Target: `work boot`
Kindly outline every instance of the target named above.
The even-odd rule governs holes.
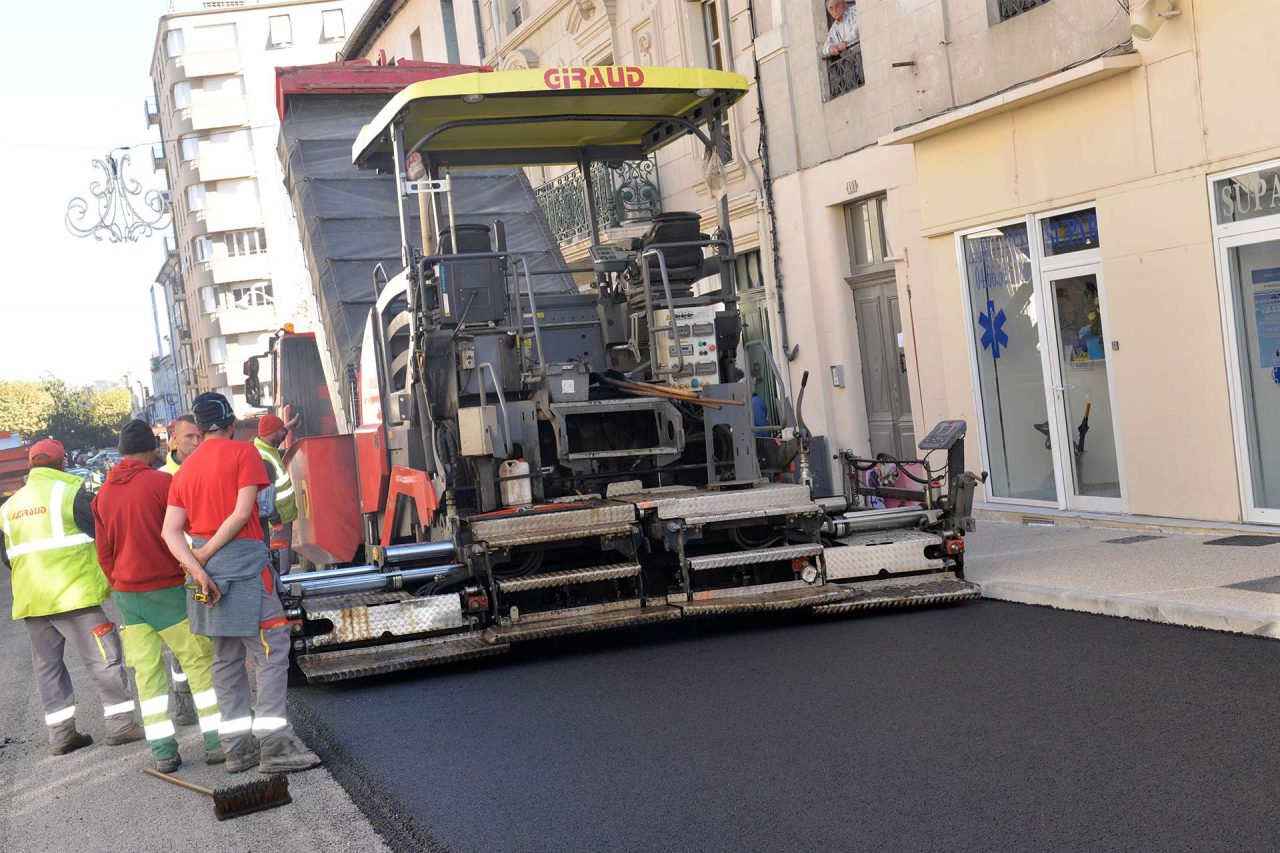
[[[93,744],[93,739],[91,735],[73,731],[68,737],[60,739],[50,744],[50,754],[56,756],[65,755]]]
[[[208,765],[214,765],[226,762],[227,757],[223,748],[220,746],[213,749],[206,749],[205,754],[205,763]]]
[[[192,726],[198,724],[198,717],[192,694],[188,691],[175,691],[173,693],[173,712],[172,719],[176,726]]]
[[[108,735],[105,742],[110,746],[117,746],[142,740],[145,736],[145,731],[142,725],[135,722],[130,723],[128,727],[112,735]]]
[[[285,773],[304,770],[318,766],[322,763],[320,758],[314,753],[306,749],[304,745],[294,737],[287,735],[281,735],[264,741],[261,752],[261,762],[259,766],[259,772],[266,774]]]
[[[225,768],[226,772],[233,774],[246,771],[258,765],[260,756],[259,749],[256,739],[251,734],[242,737],[224,753]]]
[[[175,752],[171,757],[165,758],[156,758],[156,768],[159,772],[169,774],[173,773],[181,766],[182,762],[181,756]]]

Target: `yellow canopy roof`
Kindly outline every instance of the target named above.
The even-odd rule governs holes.
[[[458,75],[413,83],[397,94],[359,134],[353,146],[353,162],[362,168],[391,168],[393,122],[402,115],[406,153],[416,147],[434,162],[450,166],[533,165],[576,162],[583,150],[593,160],[637,159],[689,132],[685,124],[669,120],[678,117],[699,126],[746,94],[748,83],[743,75],[701,68],[595,66],[587,67],[559,67]]]

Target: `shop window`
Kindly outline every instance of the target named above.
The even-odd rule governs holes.
[[[878,196],[847,204],[845,208],[846,234],[851,266],[855,271],[865,267],[884,263],[892,255],[885,226],[885,196]]]
[[[290,15],[278,15],[269,17],[269,29],[268,48],[281,48],[291,46],[293,42],[293,38]]]
[[[1280,165],[1213,182],[1214,206],[1218,224],[1241,222],[1268,216],[1280,215]]]
[[[1041,6],[1047,4],[1050,0],[988,0],[988,7],[989,19],[992,24],[1003,22]]]
[[[346,34],[343,13],[341,9],[323,10],[321,14],[322,26],[322,41],[328,41],[342,40]]]
[[[1040,221],[1043,253],[1046,258],[1076,252],[1098,249],[1100,244],[1096,209],[1089,208],[1047,217]]]

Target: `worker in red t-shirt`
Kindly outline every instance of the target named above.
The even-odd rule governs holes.
[[[222,716],[218,730],[226,755],[226,771],[237,774],[257,765],[262,773],[290,772],[316,766],[321,760],[298,740],[285,716],[290,641],[288,621],[274,589],[266,545],[257,517],[256,492],[270,483],[261,459],[252,445],[232,439],[236,416],[224,396],[209,392],[196,397],[192,410],[204,438],[197,449],[183,462],[171,485],[163,532],[167,546],[189,574],[187,609],[191,632],[211,637],[214,649],[214,688]],[[252,705],[246,659],[253,658],[257,691],[256,705]]]

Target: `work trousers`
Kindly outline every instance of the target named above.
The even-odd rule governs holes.
[[[246,737],[254,736],[263,741],[280,736],[293,737],[293,731],[286,718],[285,711],[289,664],[290,630],[279,599],[274,590],[269,591],[263,586],[258,633],[250,636],[211,637],[214,652],[213,681],[221,716],[218,732],[225,750],[230,754],[237,751],[237,745]],[[252,660],[257,691],[256,704],[252,703],[247,661]]]
[[[114,625],[101,608],[94,606],[64,613],[25,618],[31,645],[34,672],[43,706],[51,744],[56,746],[68,742],[74,735],[76,706],[71,677],[64,661],[65,644],[69,641],[84,662],[103,705],[107,736],[123,735],[134,724],[133,711],[135,706],[129,687],[126,670],[122,663],[121,643]]]
[[[183,668],[184,677],[193,697],[206,750],[213,750],[219,747],[218,729],[220,718],[212,677],[213,648],[209,639],[191,634],[187,621],[183,620],[160,630],[145,622],[121,626],[121,635],[126,663],[134,670],[145,733],[153,755],[158,759],[168,759],[178,754],[175,727],[168,714],[169,695],[169,679],[163,653],[166,645]]]

